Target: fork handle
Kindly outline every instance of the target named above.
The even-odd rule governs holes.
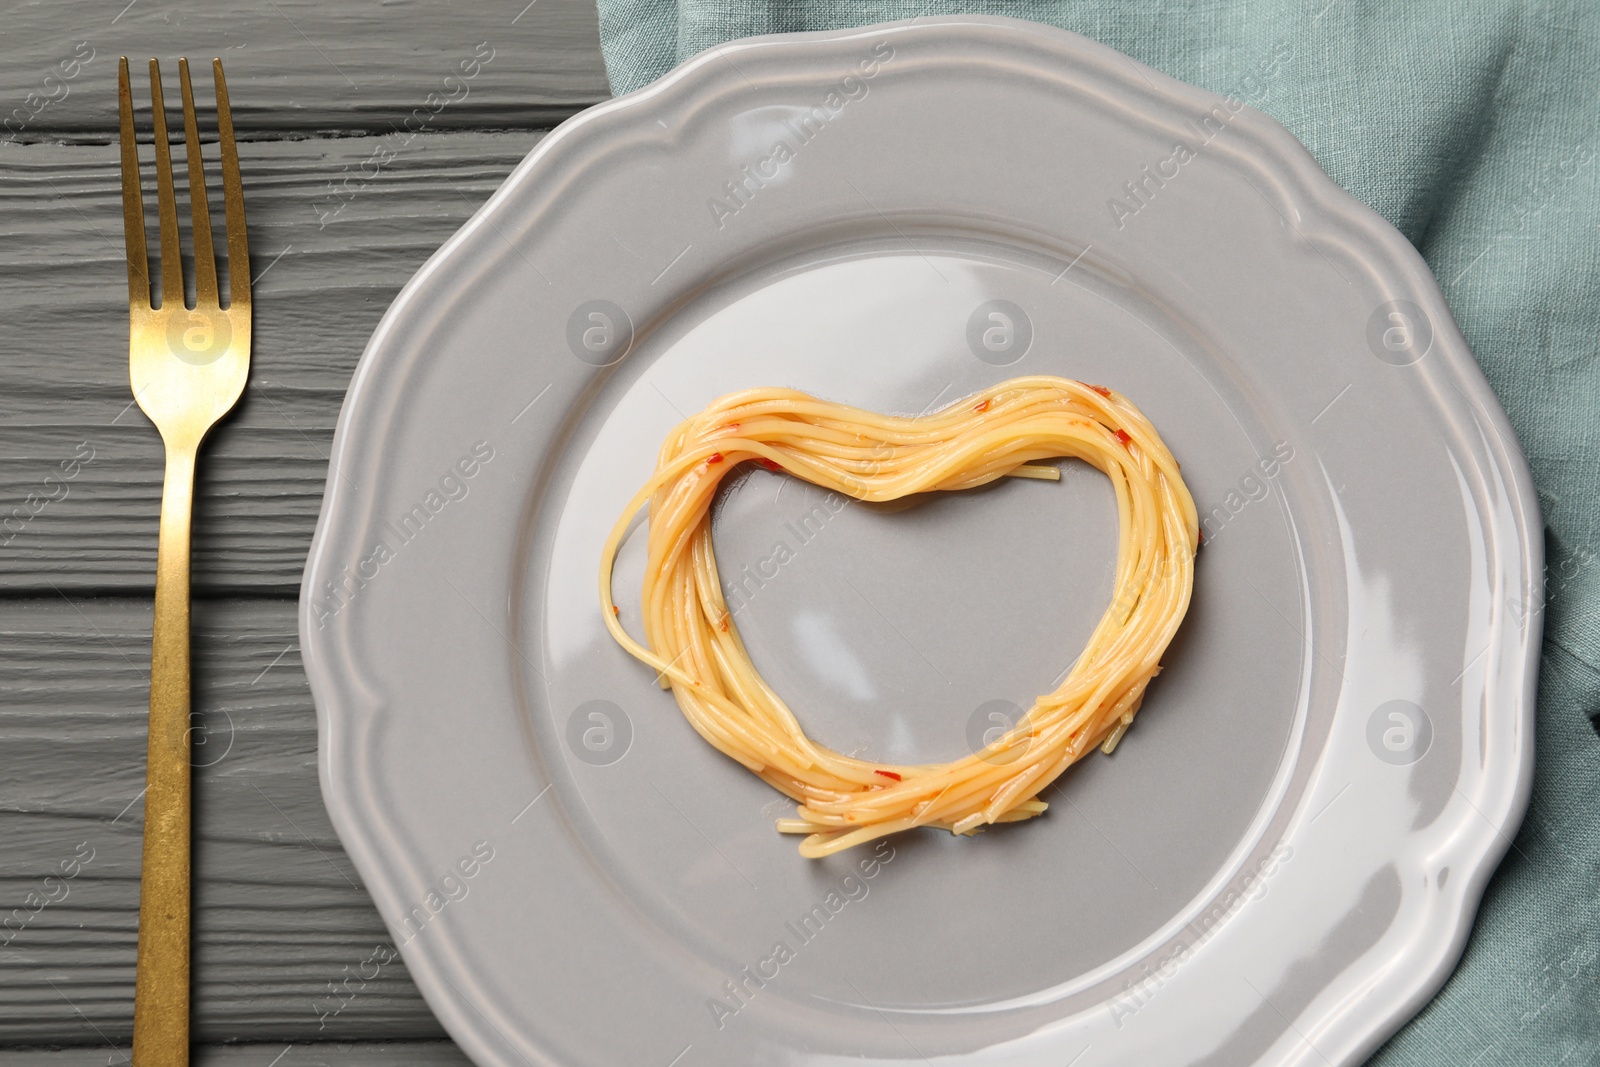
[[[195,452],[168,444],[160,520],[153,628],[147,765],[133,1038],[134,1067],[186,1067],[189,1059],[191,798],[190,727],[190,538]]]

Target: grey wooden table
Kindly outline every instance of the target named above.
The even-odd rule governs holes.
[[[165,60],[173,100],[176,56],[222,57],[228,72],[248,208],[255,307],[251,382],[236,413],[213,434],[198,472],[194,543],[195,873],[193,1028],[197,1063],[299,1067],[314,1064],[464,1065],[399,962],[376,965],[391,938],[333,833],[318,791],[314,713],[297,646],[295,599],[325,481],[331,436],[347,384],[366,340],[399,288],[553,125],[607,96],[593,4],[582,0],[496,0],[467,4],[417,0],[217,0],[187,7],[151,0],[67,4],[0,3],[0,673],[0,1066],[125,1064],[131,1040],[149,647],[162,457],[158,435],[130,400],[116,117],[116,58]],[[446,84],[463,59],[478,59],[475,77]]]

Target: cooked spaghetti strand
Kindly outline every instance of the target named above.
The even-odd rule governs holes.
[[[1054,376],[1013,378],[932,414],[906,418],[869,412],[783,388],[752,389],[724,396],[671,431],[661,448],[655,473],[630,501],[605,542],[599,571],[603,620],[625,650],[654,669],[693,728],[714,747],[799,803],[796,817],[778,821],[779,832],[805,834],[800,854],[817,858],[899,831],[927,825],[969,835],[990,824],[1033,818],[1048,807],[1037,795],[1094,746],[1110,753],[1130,725],[1190,602],[1199,534],[1196,510],[1177,463],[1149,421],[1127,398],[1109,389]],[[1040,696],[1014,727],[979,752],[948,763],[892,767],[843,755],[814,742],[752,664],[721,588],[712,543],[710,509],[719,484],[740,464],[751,461],[862,501],[885,502],[923,491],[968,489],[1002,477],[1059,478],[1059,472],[1036,461],[1062,457],[1081,459],[1108,475],[1114,490],[1120,524],[1113,598],[1079,658],[1057,689]],[[619,620],[610,587],[617,554],[636,514],[649,507],[643,599],[644,642],[631,638]]]

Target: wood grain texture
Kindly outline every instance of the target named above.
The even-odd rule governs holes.
[[[394,1064],[398,1067],[465,1067],[398,960],[369,963],[393,941],[333,835],[317,786],[314,713],[298,656],[294,599],[324,485],[332,430],[359,352],[400,287],[555,123],[608,96],[590,1],[297,0],[176,6],[155,0],[69,5],[0,0],[0,787],[0,1067],[124,1064],[131,1032],[150,620],[161,468],[160,440],[129,398],[114,88],[117,55],[135,61],[135,100],[148,99],[140,64],[151,54],[163,58],[173,100],[176,56],[223,56],[228,71],[250,219],[256,306],[252,381],[239,408],[207,444],[198,475],[194,553],[195,821],[194,1034],[196,1067]],[[202,70],[197,96],[211,98]]]
[[[255,311],[251,379],[240,405],[203,448],[197,482],[193,570],[195,594],[296,595],[326,477],[332,430],[356,362],[378,320],[403,284],[497,187],[540,138],[540,133],[419,134],[368,179],[360,169],[380,146],[395,147],[397,139],[368,137],[246,143],[240,146],[250,228]],[[126,288],[116,150],[112,147],[40,144],[0,150],[0,427],[0,595],[55,595],[55,590],[130,593],[152,589],[163,454],[156,431],[131,403],[128,381]],[[63,465],[88,456],[68,479]]]
[[[432,1041],[408,1042],[333,1043],[315,1044],[254,1044],[223,1046],[201,1046],[191,1050],[191,1067],[471,1067],[470,1061],[452,1043]],[[102,1043],[96,1046],[55,1049],[0,1050],[0,1067],[112,1067],[129,1064],[128,1049]]]
[[[196,64],[217,55],[225,64],[237,133],[244,139],[332,131],[342,134],[389,132],[422,108],[428,130],[547,127],[610,95],[599,50],[597,8],[584,0],[490,0],[454,3],[437,0],[387,0],[382,4],[349,0],[221,0],[180,6],[155,0],[72,5],[11,0],[0,5],[0,145],[65,138],[109,142],[117,130],[116,65],[119,54],[142,66],[152,55],[162,60],[169,80],[176,78],[176,57],[187,54]],[[147,75],[136,69],[135,99],[148,106]],[[209,77],[196,78],[197,97],[210,99]],[[169,81],[169,105],[177,95]]]
[[[343,853],[328,820],[317,782],[315,717],[298,653],[293,601],[199,600],[194,606],[195,801],[193,1035],[198,1042],[436,1039],[444,1036],[398,958],[387,960],[394,941]],[[132,598],[0,599],[0,848],[0,1045],[129,1044],[131,1034],[150,622],[150,601]]]

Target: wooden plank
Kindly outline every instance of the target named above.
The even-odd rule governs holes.
[[[549,126],[610,95],[599,50],[597,8],[584,0],[492,0],[486,3],[390,0],[380,5],[354,0],[277,0],[271,3],[223,0],[176,9],[153,2],[63,5],[11,0],[0,5],[0,144],[66,138],[106,142],[117,129],[116,67],[119,54],[142,66],[152,55],[163,60],[169,105],[175,100],[176,57],[187,54],[198,64],[219,55],[226,67],[236,129],[246,139],[304,131],[386,132],[407,122],[434,131],[480,127],[525,128]],[[148,74],[136,69],[136,100],[148,101]],[[196,96],[210,99],[209,75],[202,72]]]
[[[331,1043],[311,1044],[256,1044],[194,1047],[191,1051],[191,1067],[471,1067],[470,1061],[453,1043],[437,1041],[409,1042]],[[103,1044],[98,1046],[56,1049],[0,1050],[0,1067],[113,1067],[130,1063],[130,1048]]]
[[[397,957],[389,962],[392,939],[341,849],[327,818],[317,783],[315,717],[299,658],[292,601],[198,600],[194,606],[195,777],[194,1020],[196,1039],[203,1042],[434,1039],[444,1036]],[[148,599],[55,597],[48,600],[0,599],[0,839],[7,843],[0,873],[0,1045],[127,1044],[131,1037],[146,710],[151,608]],[[333,988],[352,973],[359,976],[337,997]]]
[[[540,133],[433,133],[417,137],[371,179],[332,193],[328,183],[356,174],[384,139],[348,138],[248,143],[240,147],[251,231],[255,311],[251,381],[238,410],[214,434],[201,459],[195,520],[194,579],[197,594],[244,593],[296,594],[322,493],[333,427],[353,368],[379,318],[405,281],[498,185],[541,137]],[[34,144],[0,151],[0,217],[6,218],[6,239],[0,243],[0,489],[0,593],[54,595],[54,589],[137,593],[152,588],[162,463],[160,439],[131,401],[127,376],[127,321],[117,156],[111,148]],[[87,459],[63,477],[75,456]]]

